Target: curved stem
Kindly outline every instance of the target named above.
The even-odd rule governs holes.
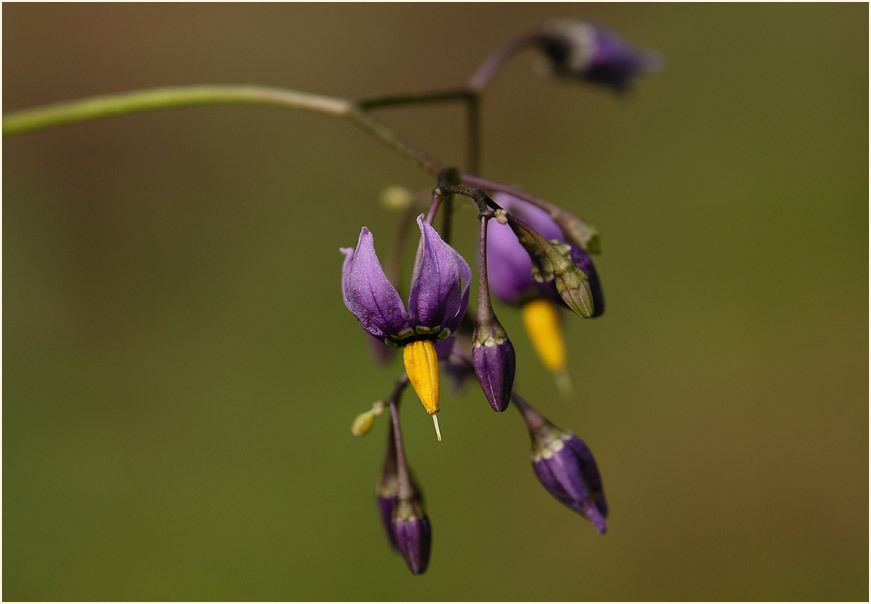
[[[523,49],[539,42],[541,38],[541,34],[537,29],[508,41],[486,58],[469,80],[467,85],[469,89],[476,93],[481,93],[489,84],[495,75],[508,60]]]
[[[439,162],[367,114],[351,101],[285,89],[256,86],[224,85],[196,85],[148,89],[112,95],[104,95],[14,112],[3,116],[3,135],[7,136],[64,125],[138,112],[191,106],[229,104],[254,104],[275,106],[306,111],[347,119],[398,153],[410,159],[433,174],[438,174],[443,167]]]
[[[473,174],[464,173],[460,175],[460,181],[473,187],[506,193],[530,203],[546,211],[553,217],[563,211],[558,206],[538,197],[534,196],[516,188],[494,181],[482,178]]]
[[[107,117],[137,112],[179,107],[218,104],[260,104],[286,107],[340,117],[347,117],[354,105],[349,101],[283,89],[255,86],[215,85],[185,86],[148,89],[123,93],[97,96],[10,113],[3,117],[3,132],[4,136]]]
[[[441,172],[444,167],[440,162],[401,137],[388,127],[374,119],[357,106],[352,105],[347,117],[360,128],[400,154],[407,157],[432,174],[436,175]]]
[[[482,214],[479,218],[480,222],[478,260],[478,266],[479,280],[476,321],[480,324],[493,322],[495,318],[490,299],[487,264],[487,241],[489,216]]]
[[[520,396],[516,391],[512,391],[511,398],[516,407],[523,417],[531,431],[535,431],[545,427],[549,422]]]
[[[398,497],[401,499],[409,499],[414,496],[415,492],[411,480],[406,461],[401,429],[396,401],[390,400],[390,406],[391,418],[395,443],[397,469]]]

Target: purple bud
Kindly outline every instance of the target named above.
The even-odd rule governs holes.
[[[419,499],[415,496],[407,499],[398,499],[397,503],[392,512],[392,529],[400,551],[403,555],[409,568],[414,575],[422,574],[428,566],[431,543],[431,528],[429,520],[423,510]]]
[[[589,449],[582,440],[569,431],[556,427],[519,397],[515,396],[515,401],[528,424],[532,441],[532,463],[534,471],[542,484],[554,497],[592,522],[598,532],[603,534],[606,530],[605,519],[608,513],[600,475],[595,461]]]
[[[504,411],[508,407],[513,386],[515,371],[515,354],[513,346],[504,329],[494,316],[478,324],[473,339],[473,348],[472,353],[475,372],[491,407],[498,412]]]
[[[533,434],[533,444],[532,461],[535,472],[544,487],[556,498],[592,522],[599,533],[606,532],[605,519],[607,515],[607,507],[597,466],[591,452],[584,442],[570,432],[553,427],[549,434]]]
[[[662,65],[658,53],[638,49],[616,33],[597,24],[566,19],[553,21],[542,27],[542,45],[552,64],[557,75],[571,77],[576,79],[609,87],[618,92],[623,92],[629,88],[633,79],[639,75],[655,71]]]

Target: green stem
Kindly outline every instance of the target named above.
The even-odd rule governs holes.
[[[7,114],[3,119],[3,132],[4,136],[118,115],[169,108],[216,104],[260,104],[286,107],[341,117],[348,117],[354,105],[349,101],[294,91],[267,87],[224,85],[195,85],[149,89],[117,94],[97,96],[68,102],[64,102]]]
[[[268,105],[312,112],[347,119],[398,153],[407,157],[434,175],[441,171],[442,165],[423,151],[398,136],[394,131],[374,119],[351,101],[284,89],[255,86],[223,85],[197,85],[149,89],[111,95],[105,95],[49,105],[8,114],[3,117],[3,135],[7,136],[113,116],[145,111],[193,106],[227,104],[251,104]]]

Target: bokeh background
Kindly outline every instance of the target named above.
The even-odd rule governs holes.
[[[602,228],[604,252],[598,262],[608,301],[608,313],[596,322],[567,317],[565,326],[576,397],[566,401],[533,355],[515,310],[497,307],[519,350],[518,389],[556,423],[574,430],[593,448],[602,470],[611,513],[606,537],[542,490],[529,467],[527,435],[517,413],[493,414],[476,387],[442,399],[443,444],[435,443],[430,422],[410,394],[403,414],[409,458],[426,494],[435,537],[429,572],[414,578],[386,545],[372,497],[384,445],[384,420],[363,440],[349,434],[351,418],[388,393],[400,366],[377,367],[339,292],[340,246],[352,245],[365,223],[385,256],[400,216],[377,202],[389,184],[426,190],[433,178],[344,122],[269,107],[205,107],[134,115],[3,139],[3,598],[9,600],[867,600],[868,590],[868,5],[433,4],[419,5],[57,5],[3,4],[3,110],[144,87],[196,83],[255,83],[353,98],[458,85],[497,45],[555,15],[597,20],[664,56],[667,67],[623,97],[540,75],[533,52],[518,56],[495,80],[485,99],[483,173],[569,207]],[[378,117],[446,163],[463,163],[463,111],[456,105],[381,111]],[[472,258],[475,214],[466,208],[457,217],[457,247]]]

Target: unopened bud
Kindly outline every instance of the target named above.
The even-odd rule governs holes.
[[[549,287],[554,286],[558,295],[569,308],[585,318],[591,317],[594,312],[592,295],[586,274],[573,262],[571,244],[562,243],[557,240],[548,241],[528,225],[513,217],[508,222],[531,258],[533,276],[535,280],[546,293]]]
[[[515,352],[512,344],[501,324],[493,316],[476,326],[473,342],[472,356],[474,368],[479,381],[487,399],[493,409],[498,412],[504,411],[508,406],[513,385],[515,372]]]
[[[413,195],[411,191],[402,186],[394,185],[386,188],[381,192],[380,199],[381,204],[385,207],[392,210],[403,210],[409,207],[413,199]]]
[[[370,410],[357,415],[352,423],[351,432],[356,436],[361,437],[367,434],[373,426],[375,418],[375,411]]]
[[[542,485],[557,499],[592,522],[598,533],[604,533],[606,529],[605,518],[609,514],[597,465],[589,449],[584,442],[572,433],[552,424],[523,400],[515,397],[515,401],[528,425],[532,442],[532,452],[531,456],[533,468]]]
[[[425,572],[429,560],[431,544],[431,528],[429,520],[422,507],[420,500],[416,496],[411,498],[399,498],[392,512],[392,527],[399,549],[412,573],[416,575]]]

